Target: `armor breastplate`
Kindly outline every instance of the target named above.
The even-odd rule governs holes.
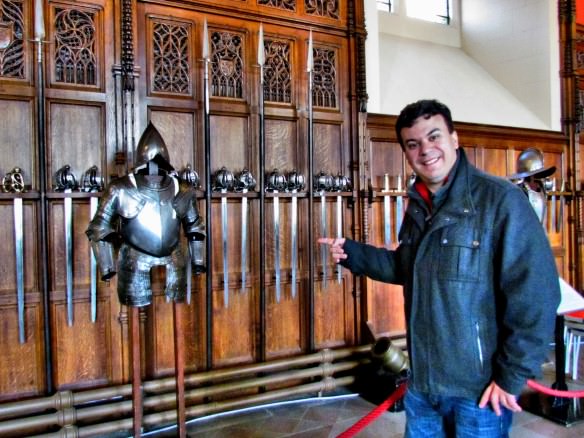
[[[125,241],[141,251],[157,257],[169,256],[179,243],[180,229],[180,219],[173,207],[173,200],[177,192],[178,185],[175,179],[171,177],[165,177],[161,183],[151,183],[145,176],[131,174],[130,179],[135,186],[127,196],[120,197],[120,211],[127,213],[122,215],[121,235]],[[127,202],[134,205],[122,205]],[[133,214],[129,215],[130,210]]]

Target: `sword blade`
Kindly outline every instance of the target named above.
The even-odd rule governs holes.
[[[14,204],[14,218],[16,269],[17,301],[18,320],[19,342],[22,344],[26,342],[25,335],[25,317],[24,286],[23,237],[23,207],[22,198],[15,198],[13,202]]]
[[[326,196],[324,190],[321,193],[321,237],[327,237],[326,230]],[[321,258],[323,273],[323,288],[326,289],[327,285],[327,263],[326,265],[327,258],[327,250],[326,245],[321,245]]]
[[[297,264],[297,200],[296,196],[292,196],[291,203],[291,244],[292,242],[291,251],[291,293],[293,300],[296,296]]]
[[[337,238],[342,238],[343,231],[342,220],[342,197],[337,195],[336,204],[336,215],[337,223],[336,221],[337,229]],[[337,264],[336,268],[337,272],[337,281],[340,285],[342,281],[342,268],[340,264]]]
[[[274,236],[275,252],[274,265],[276,281],[276,302],[280,303],[281,291],[280,261],[280,242],[279,209],[279,199],[276,192],[274,199],[273,207],[274,221]]]
[[[403,218],[403,209],[404,205],[403,204],[404,200],[403,199],[403,195],[397,195],[396,198],[396,221],[395,235],[399,237],[399,230],[400,230]]]
[[[556,231],[556,197],[555,195],[551,195],[550,206],[550,219],[549,226],[550,232],[552,232]]]
[[[65,247],[66,273],[66,294],[67,316],[68,327],[73,325],[73,252],[72,229],[72,198],[66,196],[64,199]],[[70,190],[65,191],[70,193]]]
[[[389,195],[385,195],[384,198],[384,237],[385,245],[388,249],[391,245],[391,199]]]
[[[244,189],[243,192],[241,211],[241,224],[242,222],[241,231],[241,265],[242,291],[245,291],[246,283],[247,257],[247,227],[248,205],[247,198],[245,195],[248,189]]]
[[[187,286],[186,295],[186,301],[187,305],[191,305],[192,285],[192,263],[191,261],[192,259],[190,255],[190,248],[189,246],[187,253],[186,273],[187,279],[187,283],[186,288]]]
[[[97,265],[95,257],[92,250],[90,255],[91,259],[90,264],[90,297],[91,319],[92,323],[96,321],[97,309]],[[98,202],[98,197],[90,197],[90,216],[92,220],[97,210]]]
[[[227,198],[224,194],[221,199],[221,212],[222,234],[223,263],[223,271],[224,293],[224,305],[227,309],[229,300],[228,269],[228,235],[227,212]],[[222,190],[222,193],[225,194],[227,190]]]

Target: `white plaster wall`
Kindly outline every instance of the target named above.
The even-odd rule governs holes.
[[[419,99],[436,98],[448,105],[455,120],[474,123],[542,129],[548,129],[547,125],[523,105],[519,100],[477,63],[458,48],[382,34],[379,41],[381,82],[384,84],[380,102],[381,114],[398,114],[405,105]]]
[[[557,2],[552,0],[463,0],[462,5],[462,49],[475,60],[552,130],[561,130],[560,117],[559,39]]]
[[[538,129],[560,130],[560,97],[557,5],[554,0],[463,0],[461,9],[457,8],[458,3],[454,1],[452,27],[422,22],[405,17],[403,13],[391,14],[376,11],[374,0],[365,0],[366,23],[368,34],[366,45],[367,69],[367,84],[369,99],[368,111],[384,114],[397,114],[406,104],[421,98],[438,98],[450,107],[456,120],[477,123]],[[376,33],[368,25],[372,21],[379,27]],[[368,60],[373,55],[374,62]]]

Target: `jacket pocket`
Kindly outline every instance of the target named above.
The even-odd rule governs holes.
[[[449,227],[444,229],[440,237],[438,265],[438,277],[444,280],[467,281],[478,281],[480,270],[480,253],[481,241],[477,231],[471,228],[463,227]]]

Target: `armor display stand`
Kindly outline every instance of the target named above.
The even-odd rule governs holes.
[[[132,375],[132,392],[133,414],[133,437],[141,437],[142,421],[142,395],[141,370],[140,337],[139,308],[134,306],[130,306],[130,315],[129,315],[131,331],[130,337],[131,351]]]
[[[184,350],[184,339],[181,335],[183,332],[183,324],[182,313],[183,307],[180,303],[174,302],[173,307],[174,333],[175,372],[176,376],[176,384],[177,422],[178,436],[181,438],[186,438],[186,416],[184,375],[185,365]]]
[[[196,195],[194,187],[175,176],[174,169],[170,164],[168,151],[161,136],[153,125],[149,123],[139,142],[136,153],[136,166],[133,172],[110,183],[100,200],[98,208],[86,231],[102,275],[102,280],[107,280],[118,274],[118,295],[120,303],[129,307],[132,379],[133,425],[134,437],[141,437],[143,414],[143,395],[141,377],[141,354],[139,308],[152,304],[151,268],[155,266],[166,266],[166,283],[165,294],[168,301],[173,301],[174,357],[175,362],[177,427],[181,438],[186,438],[186,416],[184,382],[184,368],[183,309],[180,305],[188,294],[191,273],[199,274],[205,272],[203,240],[206,236],[204,223],[198,212]],[[188,241],[189,257],[187,261],[181,248],[180,235],[181,224]],[[114,261],[114,248],[119,243],[117,265]]]
[[[520,397],[520,405],[527,411],[568,427],[584,421],[584,398],[569,398],[545,395],[536,392]],[[561,296],[561,302],[557,312],[554,336],[555,346],[555,381],[551,388],[558,390],[568,390],[565,374],[565,351],[564,328],[564,314],[584,308],[584,299],[569,285],[560,278]]]

